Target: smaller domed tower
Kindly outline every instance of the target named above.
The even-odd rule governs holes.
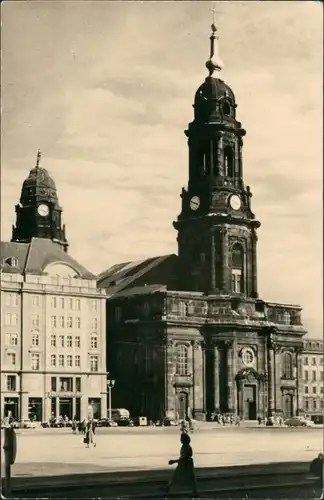
[[[189,177],[187,189],[183,189],[181,194],[182,202],[181,212],[174,226],[178,232],[178,245],[180,272],[180,287],[187,290],[226,295],[243,295],[253,298],[258,298],[257,286],[256,229],[260,226],[251,209],[251,190],[243,182],[243,138],[246,132],[236,117],[237,106],[234,91],[222,80],[212,74],[221,71],[223,64],[215,49],[216,27],[213,22],[212,27],[210,56],[206,64],[209,74],[196,92],[194,102],[194,118],[185,133],[188,139],[189,155]]]
[[[50,239],[61,246],[67,252],[68,244],[65,234],[65,225],[62,226],[62,209],[59,205],[55,183],[46,169],[40,166],[41,153],[38,150],[36,166],[30,172],[28,177],[23,183],[19,204],[15,206],[16,216],[16,226],[13,226],[11,242],[30,242],[33,237]]]

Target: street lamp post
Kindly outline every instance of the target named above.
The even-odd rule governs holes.
[[[115,385],[115,380],[109,379],[107,381],[107,385],[109,401],[108,405],[109,413],[109,420],[113,419],[112,418],[112,407],[111,394],[112,390]]]

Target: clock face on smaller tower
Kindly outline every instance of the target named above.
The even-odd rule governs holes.
[[[236,211],[240,209],[242,204],[241,199],[238,195],[232,195],[229,200],[231,208]]]
[[[200,205],[200,198],[197,196],[193,196],[190,201],[190,209],[194,211],[198,209]]]
[[[38,206],[37,210],[38,214],[42,217],[44,217],[48,216],[49,212],[49,207],[47,205],[43,204],[42,204]]]

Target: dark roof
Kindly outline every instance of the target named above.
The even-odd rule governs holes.
[[[167,289],[166,285],[152,284],[154,285],[141,286],[135,287],[128,289],[122,290],[119,292],[115,293],[113,298],[116,298],[123,297],[123,298],[132,296],[137,295],[150,295],[160,291],[167,291]]]
[[[115,265],[98,275],[98,286],[106,289],[108,294],[112,295],[116,294],[125,288],[129,288],[132,283],[136,281],[136,280],[164,262],[168,259],[177,257],[173,254],[168,254],[168,255],[153,257],[138,261],[133,261]],[[154,285],[158,287],[163,285]]]
[[[61,263],[71,266],[81,278],[88,279],[96,279],[95,275],[91,273],[81,265],[67,253],[63,251],[59,245],[51,240],[43,238],[32,238],[31,243],[9,242],[1,242],[1,264],[3,272],[13,272],[35,274],[39,274],[43,273],[46,266],[52,263]],[[13,267],[9,261],[13,257],[17,259],[17,266]]]

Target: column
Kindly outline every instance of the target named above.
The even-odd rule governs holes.
[[[272,414],[273,409],[274,411],[274,392],[273,381],[274,357],[274,353],[273,344],[268,344],[267,355],[267,369],[268,391],[268,416],[269,418]]]
[[[101,395],[101,418],[105,418],[107,415],[107,393],[104,393],[104,391]]]
[[[75,394],[72,398],[72,420],[76,414],[76,398]]]
[[[175,380],[174,377],[174,369],[176,362],[176,353],[174,341],[168,338],[166,341],[165,376],[166,391],[165,416],[173,418],[176,416],[176,393],[174,385]]]
[[[229,412],[233,412],[233,343],[231,342],[226,342],[227,358],[227,408]]]
[[[194,401],[193,408],[195,413],[194,417],[200,420],[204,419],[203,418],[204,407],[203,394],[204,389],[203,380],[203,353],[200,341],[194,341],[193,344],[193,356],[194,376],[193,380],[194,384]]]
[[[214,155],[214,142],[212,138],[210,141],[210,175],[212,178],[215,174],[215,170]]]
[[[295,352],[296,360],[296,392],[295,396],[296,404],[296,414],[298,417],[299,413],[300,405],[299,384],[299,355],[302,351],[302,348],[298,347],[297,347]]]
[[[237,413],[237,398],[238,400],[237,393],[236,373],[236,343],[234,340],[232,350],[232,375],[233,387],[232,391],[233,397],[233,410],[236,415]]]
[[[56,404],[56,417],[59,417],[60,415],[60,399],[58,396],[55,398]]]
[[[216,253],[215,236],[215,232],[211,230],[210,236],[211,234],[211,255],[210,259],[211,271],[211,281],[210,285],[212,294],[213,293],[215,293],[216,287]]]
[[[238,173],[240,180],[241,180],[243,176],[242,172],[243,168],[243,151],[242,153],[243,141],[241,137],[239,139],[239,160],[238,158],[239,164],[238,169]]]
[[[219,354],[218,345],[214,343],[213,355],[214,353],[214,411],[219,411],[220,409],[220,401],[219,382],[220,378],[219,373]]]
[[[222,256],[221,255],[222,263],[222,293],[227,295],[228,291],[228,284],[229,280],[228,271],[228,235],[227,230],[224,226],[220,231],[221,240]]]
[[[252,231],[252,297],[254,298],[258,298],[257,275],[257,245],[258,237],[254,228]]]
[[[202,348],[202,365],[203,385],[203,410],[205,414],[207,413],[206,402],[206,344],[204,343],[201,344]]]

